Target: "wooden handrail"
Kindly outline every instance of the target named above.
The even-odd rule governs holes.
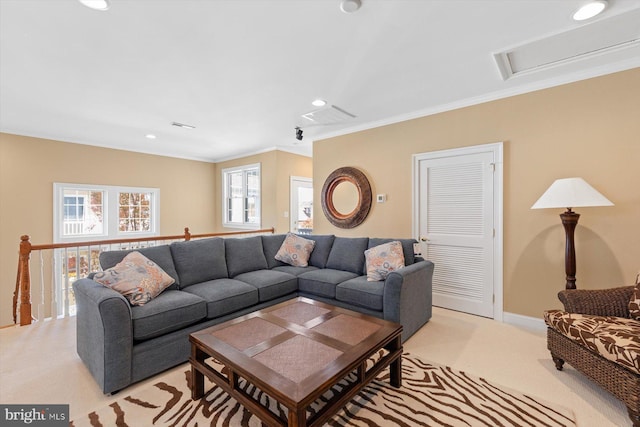
[[[196,234],[191,234],[188,227],[185,227],[183,235],[156,236],[124,239],[99,240],[86,242],[64,243],[60,243],[32,245],[28,235],[21,236],[17,272],[16,284],[13,299],[13,316],[14,324],[17,323],[17,315],[18,297],[20,300],[20,325],[30,325],[33,319],[32,315],[31,292],[30,272],[29,263],[31,251],[95,246],[100,246],[118,244],[156,241],[175,240],[183,239],[188,241],[194,238],[222,237],[247,234],[268,233],[274,234],[275,228],[228,232]]]

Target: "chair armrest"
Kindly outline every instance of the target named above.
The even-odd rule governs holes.
[[[558,292],[558,297],[563,304],[565,311],[573,313],[603,316],[629,317],[629,304],[634,287],[631,286],[606,289],[590,290],[581,289],[565,290]]]

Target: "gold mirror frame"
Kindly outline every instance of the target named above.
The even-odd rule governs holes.
[[[364,174],[358,169],[351,167],[343,167],[337,169],[328,176],[323,186],[321,196],[322,209],[326,217],[331,223],[337,227],[347,229],[356,227],[365,220],[370,210],[372,202],[372,195],[370,183]],[[344,182],[352,183],[356,188],[358,192],[358,201],[354,210],[348,213],[341,213],[335,207],[333,201],[333,194],[337,186]]]

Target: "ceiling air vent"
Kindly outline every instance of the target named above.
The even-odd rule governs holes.
[[[497,64],[503,79],[505,80],[521,74],[529,73],[569,63],[619,50],[640,46],[640,8],[633,11],[589,24],[584,26],[512,48],[494,55]]]
[[[341,123],[355,118],[356,116],[338,107],[332,105],[302,115],[302,117],[312,122],[317,125],[327,125]]]

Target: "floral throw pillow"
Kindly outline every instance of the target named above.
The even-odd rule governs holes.
[[[280,248],[274,258],[285,263],[293,266],[304,267],[308,266],[308,261],[315,245],[315,240],[306,239],[288,232]]]
[[[132,306],[139,305],[143,305],[153,299],[169,286],[176,281],[157,265],[139,252],[135,251],[126,255],[120,263],[111,268],[95,274],[93,280],[120,293],[127,298]]]
[[[367,281],[376,281],[385,280],[389,273],[405,266],[404,256],[401,243],[398,241],[393,241],[369,249],[365,251],[366,266],[367,274]]]
[[[636,285],[631,297],[629,304],[629,312],[632,319],[640,320],[640,271],[636,278]]]

